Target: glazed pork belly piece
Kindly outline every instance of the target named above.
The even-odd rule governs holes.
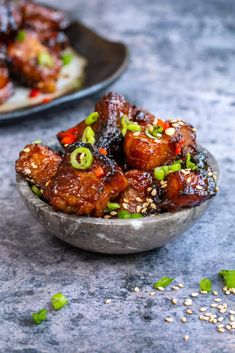
[[[62,64],[56,55],[49,49],[40,42],[36,33],[31,31],[23,31],[23,38],[17,39],[8,46],[8,55],[10,62],[10,69],[14,76],[24,83],[25,85],[33,87],[47,93],[55,92],[56,86],[56,82],[58,78]]]
[[[5,42],[9,40],[18,30],[21,24],[22,20],[22,18],[20,10],[18,6],[17,2],[9,0],[1,0],[0,5],[0,40],[2,40]]]
[[[156,167],[171,163],[178,158],[185,157],[188,152],[195,154],[197,150],[196,143],[196,135],[192,126],[180,121],[173,123],[170,121],[165,122],[161,120],[157,120],[156,125],[149,125],[146,127],[142,127],[140,132],[127,131],[124,143],[124,150],[127,164],[131,167],[142,170],[151,171]]]
[[[45,197],[55,210],[62,211],[66,213],[81,215],[90,215],[98,217],[102,216],[103,212],[106,207],[109,200],[115,199],[127,186],[127,181],[123,172],[114,161],[99,153],[97,149],[93,148],[90,144],[76,143],[68,147],[61,163],[58,168],[56,173],[51,182],[48,186],[44,194]]]
[[[61,156],[57,153],[52,150],[48,147],[40,144],[29,144],[25,146],[24,151],[21,151],[18,159],[15,166],[16,168],[16,172],[41,189],[45,189],[46,185],[51,179],[54,176],[61,161]]]
[[[136,170],[131,170],[125,173],[128,183],[128,187],[119,195],[118,201],[120,208],[128,211],[131,213],[140,213],[144,215],[156,213],[159,211],[159,206],[155,203],[157,191],[154,185],[155,183],[153,176],[149,173],[144,171]]]
[[[58,31],[66,28],[69,24],[68,16],[64,12],[47,7],[45,4],[41,5],[32,1],[25,0],[21,0],[19,2],[22,15],[23,25],[26,25],[31,28],[39,32],[48,31]]]
[[[6,64],[4,60],[1,59],[1,56],[0,59],[0,104],[2,104],[12,95],[14,91],[12,82],[10,80],[9,76],[9,72]]]

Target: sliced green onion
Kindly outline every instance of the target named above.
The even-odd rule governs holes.
[[[126,210],[122,210],[118,212],[118,218],[121,219],[127,219],[138,218],[142,218],[143,216],[142,214],[138,213],[131,213]]]
[[[87,126],[84,131],[82,137],[82,142],[87,143],[89,143],[93,145],[94,144],[96,140],[95,139],[95,134],[93,130],[90,126]]]
[[[204,278],[200,280],[200,284],[199,284],[201,292],[202,291],[210,292],[212,289],[212,284],[211,280],[207,278]]]
[[[38,58],[38,63],[39,65],[51,68],[54,66],[54,60],[50,53],[46,51],[39,53]]]
[[[53,295],[51,298],[51,302],[52,306],[55,310],[59,310],[65,306],[67,303],[68,305],[68,300],[61,292],[57,292],[59,293]]]
[[[132,122],[128,119],[127,115],[123,115],[121,120],[122,130],[121,130],[123,137],[125,137],[127,130],[136,132],[140,132],[141,130],[141,126],[136,123]]]
[[[116,210],[120,208],[120,205],[117,203],[113,203],[109,202],[107,205],[107,209],[108,211],[112,211]]]
[[[99,113],[98,112],[94,112],[90,114],[85,120],[86,125],[90,125],[97,121],[99,117]]]
[[[63,66],[69,65],[72,61],[74,57],[73,53],[69,52],[65,52],[64,54],[63,52],[61,59],[62,57]]]
[[[39,311],[32,314],[32,318],[35,324],[39,325],[40,323],[41,325],[41,322],[46,320],[47,318],[47,316],[48,310],[44,309],[43,309],[39,310]]]
[[[165,174],[163,169],[160,167],[158,167],[154,169],[154,177],[158,180],[160,181],[164,179],[165,178]]]
[[[42,192],[41,191],[36,185],[32,185],[31,189],[35,195],[36,195],[40,198],[42,196]]]
[[[181,170],[181,164],[174,164],[170,167],[170,171],[173,172]]]
[[[170,284],[173,282],[174,278],[167,277],[163,277],[156,282],[155,283],[153,286],[153,288],[158,289],[160,287],[165,288]]]
[[[228,289],[233,288],[235,288],[235,270],[221,270],[219,273],[220,276],[222,276],[225,282],[225,284]]]
[[[145,131],[145,134],[150,138],[155,139],[159,136],[157,135],[160,134],[163,132],[163,128],[159,126],[152,126],[151,128],[147,128]]]
[[[78,169],[85,170],[91,167],[92,164],[94,159],[92,154],[90,150],[88,148],[82,147],[78,147],[71,153],[70,158],[70,162],[73,167],[73,168]],[[79,163],[77,159],[78,155],[80,155],[80,161]]]
[[[26,36],[26,31],[22,30],[20,30],[17,34],[16,39],[17,41],[22,42],[25,40]]]
[[[191,157],[190,152],[187,153],[186,162],[186,168],[190,169],[195,170],[198,168],[196,164],[191,161]]]

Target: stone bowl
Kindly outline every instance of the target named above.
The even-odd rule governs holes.
[[[168,212],[154,216],[146,217],[139,219],[107,219],[76,216],[54,211],[51,206],[40,199],[32,192],[27,181],[17,174],[16,179],[18,189],[26,205],[36,219],[49,231],[62,240],[79,248],[90,251],[108,254],[128,254],[141,252],[161,247],[187,230],[203,215],[213,199],[207,201],[196,207],[186,209],[173,213]],[[200,149],[207,155],[213,172],[217,173],[217,181],[219,182],[220,173],[218,164],[213,155],[203,148]]]

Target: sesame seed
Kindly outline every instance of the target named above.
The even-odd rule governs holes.
[[[223,309],[222,310],[221,308],[220,313],[222,313],[222,314],[226,312],[227,309],[225,308]]]
[[[225,326],[223,324],[219,324],[218,323],[217,328],[223,328]]]
[[[135,292],[139,292],[140,291],[139,287],[134,287],[133,291]]]
[[[229,320],[234,322],[235,321],[235,317],[232,315],[230,315]]]
[[[184,303],[185,306],[192,306],[192,304],[193,304],[191,299],[186,299]]]
[[[142,202],[142,199],[140,197],[136,197],[135,200],[138,202]]]
[[[110,215],[115,216],[117,215],[117,212],[116,211],[112,211],[111,210]]]
[[[148,294],[151,296],[157,295],[156,294],[156,292],[155,291],[152,291]]]
[[[153,188],[151,187],[150,186],[147,190],[148,192],[152,191]]]
[[[152,209],[157,209],[157,207],[154,203],[150,203],[152,204],[150,205]]]
[[[152,196],[156,196],[157,192],[156,188],[155,190],[154,188],[151,193]]]
[[[221,302],[221,299],[219,298],[214,298],[214,301],[217,302]]]
[[[206,291],[201,290],[200,293],[203,294],[208,294],[208,292]]]
[[[171,123],[172,127],[177,128],[180,126],[178,123],[172,123],[172,125]]]
[[[196,189],[200,190],[203,189],[202,186],[198,185],[196,185]]]
[[[179,282],[178,287],[183,288],[184,286],[184,284],[182,283],[180,283]]]
[[[128,204],[126,203],[122,203],[122,205],[124,209],[128,209]]]
[[[222,322],[224,319],[222,316],[217,319],[219,321],[217,322]]]
[[[173,304],[177,304],[177,300],[178,299],[174,298],[171,300]]]
[[[180,322],[186,323],[187,322],[187,318],[186,317],[182,317],[180,320],[182,321]]]
[[[109,215],[105,215],[104,218],[106,219],[110,219],[112,217]]]
[[[187,309],[186,312],[187,314],[192,315],[193,313],[194,312],[190,309]]]
[[[200,312],[205,312],[207,309],[207,307],[202,307],[198,310],[200,310]]]
[[[223,287],[223,291],[227,291],[229,289],[226,287],[227,286]]]
[[[198,130],[194,127],[193,126],[192,131],[196,132]]]
[[[153,201],[153,199],[149,198],[148,198],[145,200],[149,203],[152,203]]]
[[[224,294],[229,295],[230,293],[230,291],[228,290],[224,292],[226,293]]]
[[[172,286],[172,289],[175,290],[179,290],[179,287],[177,286]]]
[[[219,187],[217,185],[215,188],[216,193],[217,192],[219,191]]]
[[[230,310],[229,312],[231,315],[235,315],[235,311],[234,310]]]
[[[124,198],[123,201],[128,204],[129,203],[128,199]]]
[[[213,295],[217,296],[218,295],[218,291],[213,290],[215,291],[211,292],[213,293]]]
[[[139,204],[136,208],[137,213],[140,213],[142,207],[141,207]]]
[[[224,333],[225,331],[225,329],[223,328],[218,328],[217,331],[221,333]]]
[[[212,171],[208,172],[208,176],[212,176],[214,174],[211,172]]]
[[[143,209],[144,208],[148,207],[149,203],[147,202],[146,201],[143,205]]]
[[[185,341],[188,341],[189,339],[189,335],[185,335],[184,338]]]
[[[30,152],[30,148],[25,148],[23,151],[26,153]]]
[[[173,322],[173,318],[169,317],[166,317],[165,320],[166,322],[171,323]]]
[[[165,134],[169,136],[173,136],[175,132],[175,128],[168,128],[165,130]]]
[[[147,208],[143,208],[141,211],[141,213],[145,213],[147,210]]]
[[[212,303],[210,306],[210,307],[215,308],[218,306],[216,303]]]
[[[193,297],[196,297],[200,294],[196,292],[192,292],[194,293],[191,293],[192,298]]]
[[[162,287],[158,287],[156,288],[160,291],[164,291],[164,288]]]
[[[133,135],[135,136],[139,136],[140,134],[140,132],[134,132]]]
[[[167,184],[165,184],[160,187],[163,188],[163,189],[167,187]]]
[[[208,317],[211,317],[212,315],[212,313],[208,312],[207,311],[204,315]]]
[[[226,325],[226,329],[229,330],[233,329],[232,328],[231,325]]]
[[[107,299],[103,302],[106,304],[110,304],[111,303],[111,299]]]
[[[188,177],[186,181],[188,182],[186,183],[190,183],[192,179],[190,176],[189,179]]]
[[[205,321],[209,321],[209,317],[205,316],[203,316],[203,320]]]
[[[202,322],[204,320],[204,316],[202,315],[200,315],[199,318]]]

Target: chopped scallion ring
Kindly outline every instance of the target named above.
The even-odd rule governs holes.
[[[53,307],[55,310],[59,310],[65,306],[67,303],[68,305],[68,300],[61,292],[57,292],[59,293],[53,295],[51,299],[51,303]]]
[[[86,125],[90,125],[97,121],[99,117],[99,113],[98,112],[94,112],[90,114],[85,120]]]
[[[35,195],[36,195],[40,198],[42,196],[42,192],[41,191],[36,185],[32,185],[31,189]]]
[[[148,127],[145,131],[145,134],[150,138],[155,139],[161,136],[162,131],[163,133],[163,128],[160,126],[153,126],[149,128]]]
[[[121,219],[127,219],[138,218],[142,218],[143,216],[142,214],[138,213],[131,213],[126,210],[122,210],[118,212],[118,218]]]
[[[194,170],[198,169],[197,165],[191,161],[191,157],[190,152],[187,153],[186,162],[186,168]]]
[[[73,53],[69,52],[65,52],[63,53],[61,59],[62,57],[63,66],[69,65],[72,61],[74,57]]]
[[[182,160],[177,160],[179,161],[175,161],[172,165],[167,166],[163,166],[157,167],[154,169],[154,177],[158,180],[160,181],[164,179],[169,173],[179,171],[183,168],[181,166]]]
[[[121,121],[122,129],[121,131],[124,138],[127,132],[127,130],[136,132],[140,132],[141,130],[141,126],[134,122],[132,122],[129,120],[127,115],[123,115]]]
[[[91,167],[92,164],[94,159],[92,154],[90,150],[88,148],[82,147],[78,147],[71,153],[70,158],[70,162],[73,167],[73,168],[83,170],[85,170]],[[79,163],[77,159],[78,155],[80,155],[80,161]]]
[[[17,33],[16,38],[16,40],[19,42],[23,42],[25,40],[26,36],[26,31],[22,30],[21,30]]]
[[[54,60],[52,56],[49,52],[45,51],[44,51],[40,53],[39,52],[38,59],[38,63],[39,65],[51,68],[54,66]]]
[[[41,322],[46,320],[47,318],[47,316],[48,310],[44,309],[43,309],[39,310],[39,311],[32,314],[32,318],[35,324],[39,325],[40,323],[41,325]]]
[[[95,139],[95,134],[93,130],[90,126],[87,126],[84,131],[82,137],[82,142],[85,143],[89,143],[93,145],[94,144],[96,140]]]
[[[107,209],[108,211],[112,211],[116,210],[120,208],[120,205],[117,203],[113,203],[109,202],[107,205]]]

